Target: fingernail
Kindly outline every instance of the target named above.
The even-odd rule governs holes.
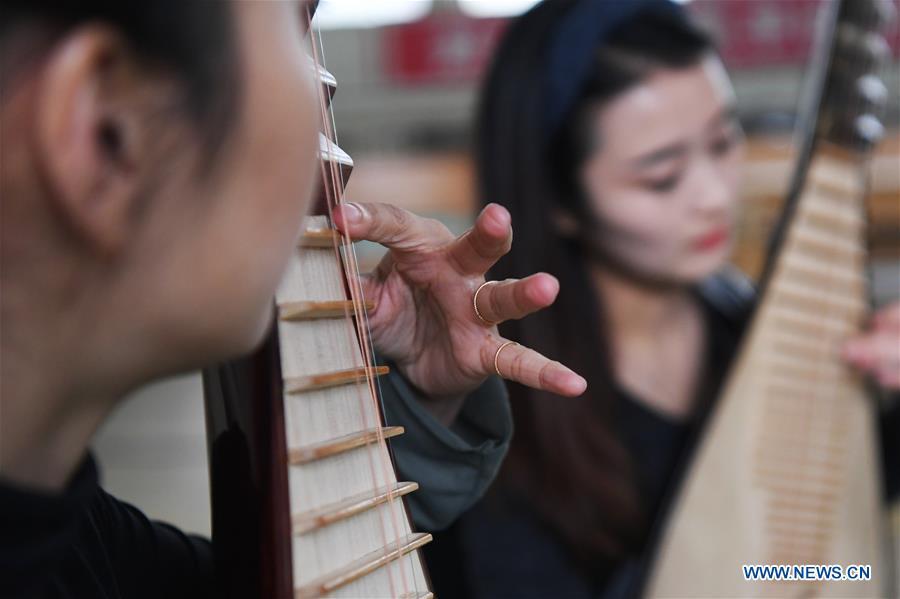
[[[561,368],[552,375],[555,383],[558,387],[566,390],[570,394],[574,396],[580,395],[586,390],[587,384],[586,380],[572,371],[566,368]]]
[[[343,215],[346,221],[351,224],[356,224],[362,221],[363,217],[362,211],[360,207],[353,203],[349,202],[343,204]]]
[[[573,389],[577,395],[580,395],[586,391],[587,387],[587,381],[582,377],[576,374],[574,379],[576,382]]]
[[[508,211],[502,206],[498,204],[491,204],[493,205],[497,205],[499,209],[494,211],[494,220],[502,227],[508,227],[510,220]]]
[[[552,275],[545,273],[541,273],[545,275],[541,277],[543,289],[547,296],[555,299],[555,298],[559,291],[559,282],[557,278]]]

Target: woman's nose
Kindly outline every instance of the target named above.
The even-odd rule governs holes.
[[[698,179],[698,187],[695,196],[695,210],[704,213],[715,213],[726,212],[733,199],[734,190],[733,179],[725,168],[711,160],[707,160]]]

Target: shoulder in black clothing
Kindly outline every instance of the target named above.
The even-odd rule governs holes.
[[[39,599],[201,598],[212,595],[213,566],[210,546],[207,540],[185,534],[166,524],[151,521],[137,509],[111,496],[99,486],[97,468],[92,456],[88,456],[62,495],[46,495],[0,483],[0,597]]]

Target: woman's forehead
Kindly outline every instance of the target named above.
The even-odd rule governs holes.
[[[599,113],[594,126],[600,126],[604,149],[625,157],[636,157],[669,145],[688,142],[702,135],[717,124],[723,114],[727,115],[734,101],[734,94],[729,80],[718,58],[710,57],[694,66],[682,69],[661,69],[610,101]]]

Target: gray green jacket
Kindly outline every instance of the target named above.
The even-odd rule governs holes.
[[[391,372],[380,380],[386,424],[404,426],[405,434],[391,441],[399,479],[419,482],[419,491],[408,496],[408,504],[417,529],[439,530],[448,526],[479,499],[493,480],[508,449],[512,433],[512,419],[505,387],[500,377],[493,376],[467,397],[456,421],[449,427],[440,423],[425,409],[417,392],[393,367]]]

